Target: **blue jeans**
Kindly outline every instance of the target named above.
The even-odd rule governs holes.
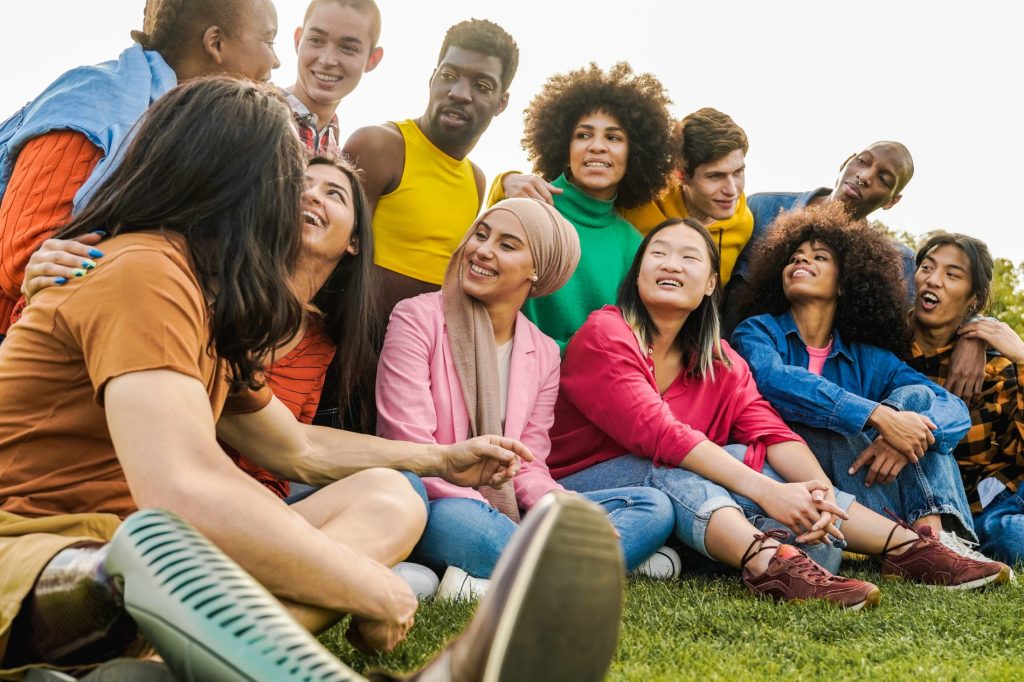
[[[323,486],[313,486],[301,483],[292,482],[290,485],[291,492],[285,500],[286,504],[291,505],[305,499],[320,490]],[[399,471],[408,481],[414,490],[421,498],[429,513],[430,508],[425,487],[418,475],[406,471]]]
[[[868,467],[863,467],[854,475],[847,474],[849,467],[861,452],[871,444],[878,433],[873,429],[850,437],[830,431],[791,423],[791,428],[803,437],[819,461],[824,471],[836,487],[854,494],[859,502],[877,513],[884,514],[887,507],[899,517],[912,524],[922,517],[937,514],[956,523],[954,531],[966,538],[977,540],[957,462],[951,453],[929,449],[917,464],[908,463],[894,481],[886,485],[876,484],[867,487],[865,480]],[[882,403],[898,410],[920,412],[929,409],[933,396],[929,390],[919,386],[904,386],[892,392]]]
[[[1024,560],[1024,498],[1020,489],[1016,493],[1003,489],[982,512],[974,516],[974,522],[980,542],[979,550],[986,555],[1013,565]]]
[[[788,537],[785,541],[793,544],[796,538],[784,525],[766,516],[764,511],[754,502],[702,477],[698,474],[678,467],[654,467],[652,460],[631,455],[623,455],[562,478],[559,482],[569,489],[581,491],[619,486],[645,486],[660,490],[667,494],[675,509],[675,535],[683,544],[705,556],[711,558],[704,542],[712,513],[723,508],[739,509],[749,521],[761,531],[776,529],[786,530]],[[800,546],[812,559],[831,572],[837,572],[842,555],[841,546],[826,542],[815,545]],[[854,497],[836,490],[837,505],[845,510],[854,502]],[[730,445],[724,449],[741,461],[747,449],[746,445]],[[764,475],[778,481],[784,480],[766,463],[762,471]]]
[[[467,498],[442,498],[431,501],[427,526],[410,558],[442,574],[447,566],[456,566],[475,577],[490,578],[501,553],[518,526],[484,501]],[[583,496],[603,507],[620,537],[627,570],[633,570],[664,544],[673,524],[673,511],[669,500],[658,491],[645,488],[622,488],[614,490],[601,490],[587,493]]]

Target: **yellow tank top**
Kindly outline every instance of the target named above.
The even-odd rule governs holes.
[[[413,119],[396,123],[405,140],[405,160],[403,173],[398,188],[378,199],[373,222],[375,241],[375,261],[379,266],[421,281],[441,285],[451,255],[479,212],[479,197],[471,162],[467,159],[457,160],[447,155],[430,142]]]

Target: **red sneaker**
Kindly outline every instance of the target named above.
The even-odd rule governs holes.
[[[955,552],[941,543],[928,526],[915,530],[902,520],[897,521],[887,540],[882,571],[883,577],[909,579],[929,585],[952,589],[963,590],[979,588],[992,583],[1001,584],[1009,581],[1012,573],[1008,565],[995,561],[983,561],[964,556]],[[890,548],[889,543],[898,527],[909,528],[917,537]],[[896,556],[892,551],[909,545],[908,550]]]
[[[743,583],[755,594],[779,600],[798,601],[809,599],[823,599],[834,603],[845,609],[856,610],[876,605],[880,599],[880,590],[875,584],[833,575],[812,560],[798,548],[785,544],[779,545],[765,572],[756,577],[744,567],[759,552],[772,549],[763,545],[768,538],[783,539],[787,536],[784,531],[776,530],[756,535],[741,562]]]

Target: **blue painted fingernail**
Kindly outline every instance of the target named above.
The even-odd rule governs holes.
[[[82,267],[88,270],[96,267],[96,263],[90,260],[83,260],[82,263]]]
[[[76,269],[72,270],[72,275],[77,278],[84,277],[87,273],[87,271],[82,269]]]
[[[66,283],[67,279],[63,277],[58,277],[53,281],[58,285],[62,285]]]
[[[88,255],[92,258],[100,258],[104,256],[103,252],[95,248],[89,248]]]
[[[92,232],[103,237],[107,236],[108,232],[101,230],[96,230]]]

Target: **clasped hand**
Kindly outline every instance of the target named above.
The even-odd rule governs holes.
[[[847,513],[836,504],[834,493],[830,484],[817,480],[810,480],[804,482],[782,483],[776,482],[761,506],[770,517],[787,526],[796,536],[796,542],[802,544],[819,544],[828,534],[841,541],[845,538],[835,524],[835,519],[848,519]]]

